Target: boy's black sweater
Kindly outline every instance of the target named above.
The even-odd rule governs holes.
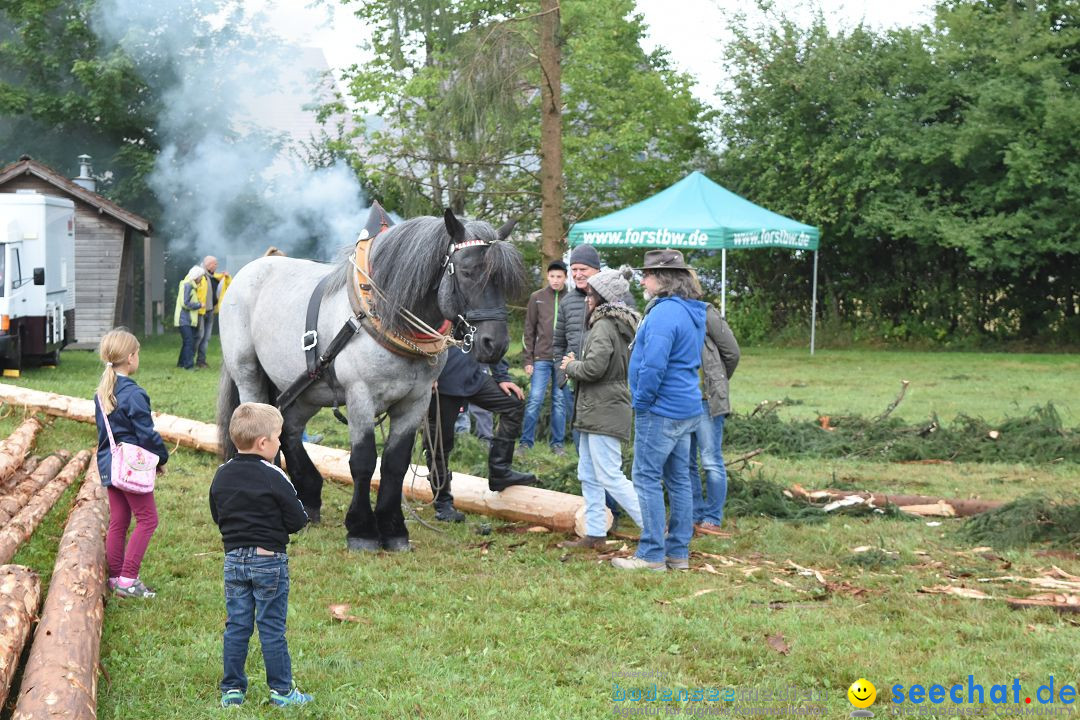
[[[211,515],[221,531],[225,552],[238,548],[256,546],[277,552],[286,552],[289,534],[297,532],[307,524],[309,519],[287,475],[279,468],[257,455],[241,453],[219,467],[210,487],[209,495]]]

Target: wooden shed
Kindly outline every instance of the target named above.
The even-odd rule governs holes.
[[[71,199],[75,205],[75,305],[74,338],[79,347],[95,347],[102,335],[119,324],[135,329],[136,253],[141,249],[145,257],[141,267],[157,269],[144,273],[145,331],[151,333],[152,318],[162,312],[163,303],[158,302],[158,295],[163,295],[163,277],[155,280],[156,272],[164,272],[158,257],[162,252],[151,239],[151,226],[147,220],[122,208],[93,190],[94,182],[89,173],[89,158],[82,155],[83,171],[80,178],[71,179],[25,155],[0,170],[0,192],[9,193],[28,191]]]

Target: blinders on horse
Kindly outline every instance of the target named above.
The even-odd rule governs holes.
[[[504,306],[493,308],[475,308],[468,310],[463,314],[458,314],[454,326],[453,336],[462,341],[462,351],[467,354],[471,351],[477,323],[495,321],[505,322],[508,318],[508,312]],[[477,246],[489,247],[493,243],[480,239],[473,239],[457,243],[452,241],[448,246],[442,265],[452,285],[451,294],[455,307],[467,307],[467,302],[459,286],[455,263],[452,256],[459,250]]]

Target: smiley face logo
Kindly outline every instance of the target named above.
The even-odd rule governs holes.
[[[864,678],[860,678],[849,687],[848,694],[849,701],[855,708],[866,709],[876,701],[876,689],[874,685]]]

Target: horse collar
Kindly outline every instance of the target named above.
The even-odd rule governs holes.
[[[389,333],[384,329],[377,313],[375,297],[377,291],[371,279],[370,260],[371,245],[374,239],[365,232],[360,234],[354,250],[352,282],[348,284],[348,296],[354,315],[362,318],[361,325],[380,345],[396,354],[408,357],[425,357],[433,361],[453,341],[447,336],[453,324],[447,319],[433,333],[413,332],[406,337],[397,333]]]

